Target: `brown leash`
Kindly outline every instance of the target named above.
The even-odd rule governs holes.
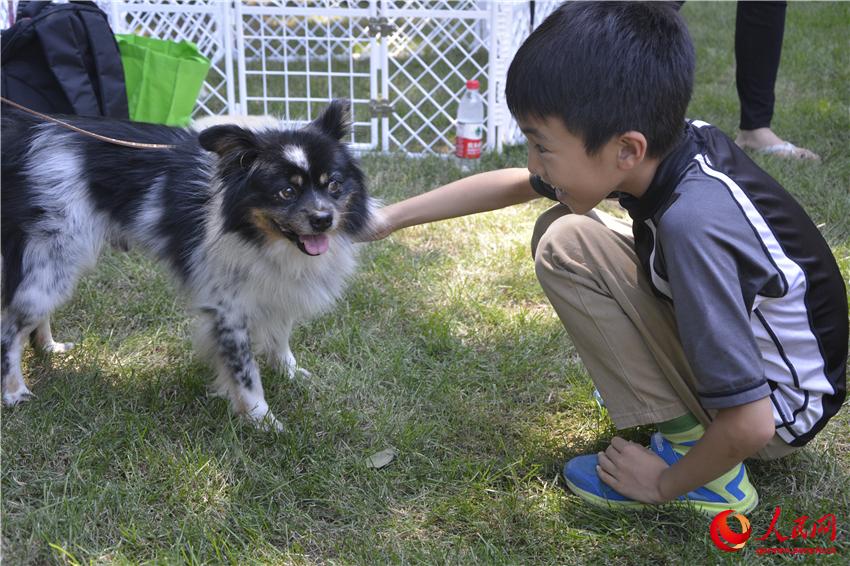
[[[175,148],[176,145],[147,143],[129,141],[112,138],[91,132],[75,126],[58,119],[28,108],[8,99],[4,97],[0,97],[0,101],[44,120],[52,122],[77,132],[111,144],[139,149],[168,149]]]

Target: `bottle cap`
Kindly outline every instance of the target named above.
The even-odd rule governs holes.
[[[477,80],[467,80],[466,85],[467,89],[472,90],[478,90],[479,88],[479,81]]]

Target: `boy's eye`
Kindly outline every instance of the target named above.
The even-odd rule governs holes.
[[[291,200],[297,196],[297,192],[291,187],[287,187],[277,193],[277,197],[283,200]]]
[[[544,147],[538,144],[536,145],[536,149],[540,154],[547,153],[548,153],[548,150]]]

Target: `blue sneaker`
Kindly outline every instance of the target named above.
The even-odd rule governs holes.
[[[678,500],[690,502],[698,511],[711,516],[728,509],[743,513],[751,511],[758,504],[758,493],[748,479],[745,465],[741,463],[728,472],[704,486],[679,497]],[[596,454],[575,457],[566,463],[563,472],[567,485],[579,497],[596,506],[622,508],[644,508],[653,506],[626,497],[611,488],[600,479],[596,471],[598,460]],[[678,461],[697,441],[672,444],[660,433],[654,433],[651,439],[650,449],[670,465]]]

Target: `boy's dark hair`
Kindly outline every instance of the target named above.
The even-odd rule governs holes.
[[[558,8],[523,43],[509,67],[506,84],[506,98],[509,109],[514,116],[538,118],[560,117],[569,132],[583,138],[587,154],[594,154],[614,136],[632,130],[641,132],[648,140],[648,157],[661,157],[674,146],[682,132],[686,109],[692,92],[695,58],[693,46],[686,26],[673,3],[570,1]]]

